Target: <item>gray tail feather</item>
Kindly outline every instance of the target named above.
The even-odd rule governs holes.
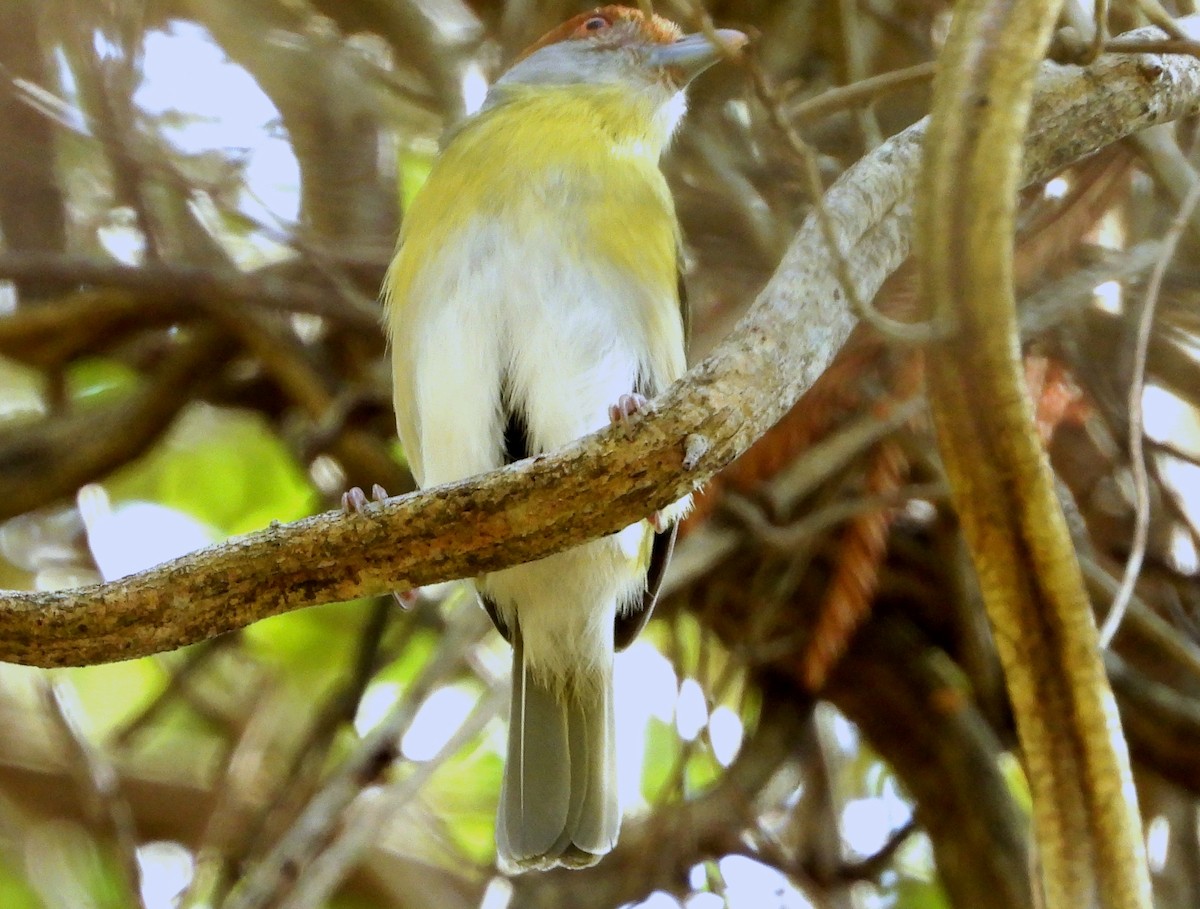
[[[524,663],[520,633],[513,634],[513,678],[507,759],[505,764],[497,828],[498,862],[502,870],[513,872],[562,866],[586,867],[594,864],[615,845],[620,823],[615,773],[615,733],[611,668],[598,685],[583,686],[585,691],[568,690],[559,697],[530,673]]]

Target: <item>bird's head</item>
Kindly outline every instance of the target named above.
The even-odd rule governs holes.
[[[497,87],[512,85],[543,86],[599,86],[623,88],[635,92],[647,90],[668,98],[680,92],[692,79],[726,55],[740,50],[748,40],[744,33],[727,29],[716,30],[711,36],[701,33],[684,35],[679,26],[665,18],[618,5],[608,5],[577,16],[552,30],[524,51],[508,71],[497,81]]]

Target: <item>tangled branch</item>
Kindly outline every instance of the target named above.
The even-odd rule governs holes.
[[[811,216],[800,230],[771,281],[732,335],[632,423],[632,435],[608,429],[555,452],[483,476],[372,506],[362,515],[331,513],[272,527],[105,585],[49,593],[7,594],[0,599],[0,660],[46,666],[85,664],[136,657],[193,643],[285,611],[490,571],[541,557],[618,529],[677,499],[743,452],[789,408],[826,368],[856,322],[830,262],[825,236],[832,236],[846,258],[858,298],[867,300],[909,253],[911,205],[925,128],[920,123],[886,142],[844,175],[825,196],[826,230]],[[1189,56],[1106,56],[1085,69],[1051,68],[1042,73],[1024,161],[1024,182],[1044,179],[1061,167],[1140,129],[1192,113],[1200,99],[1200,63]],[[1130,34],[1143,39],[1160,34],[1148,28]]]

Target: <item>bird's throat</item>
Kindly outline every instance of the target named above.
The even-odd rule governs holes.
[[[632,92],[620,87],[604,85],[530,86],[507,85],[496,92],[479,116],[481,131],[494,134],[526,153],[535,161],[543,157],[614,154],[638,159],[656,165],[686,109],[686,96],[682,93],[658,88]]]

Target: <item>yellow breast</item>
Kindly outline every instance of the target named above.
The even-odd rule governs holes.
[[[412,281],[421,268],[455,249],[456,241],[476,218],[498,219],[516,235],[572,244],[581,261],[596,257],[617,266],[644,284],[660,287],[665,299],[674,295],[679,237],[672,199],[657,163],[670,125],[629,99],[628,94],[607,87],[577,86],[557,88],[514,86],[501,103],[466,122],[452,137],[405,217],[399,253],[388,276],[387,290],[392,306],[402,311]]]

